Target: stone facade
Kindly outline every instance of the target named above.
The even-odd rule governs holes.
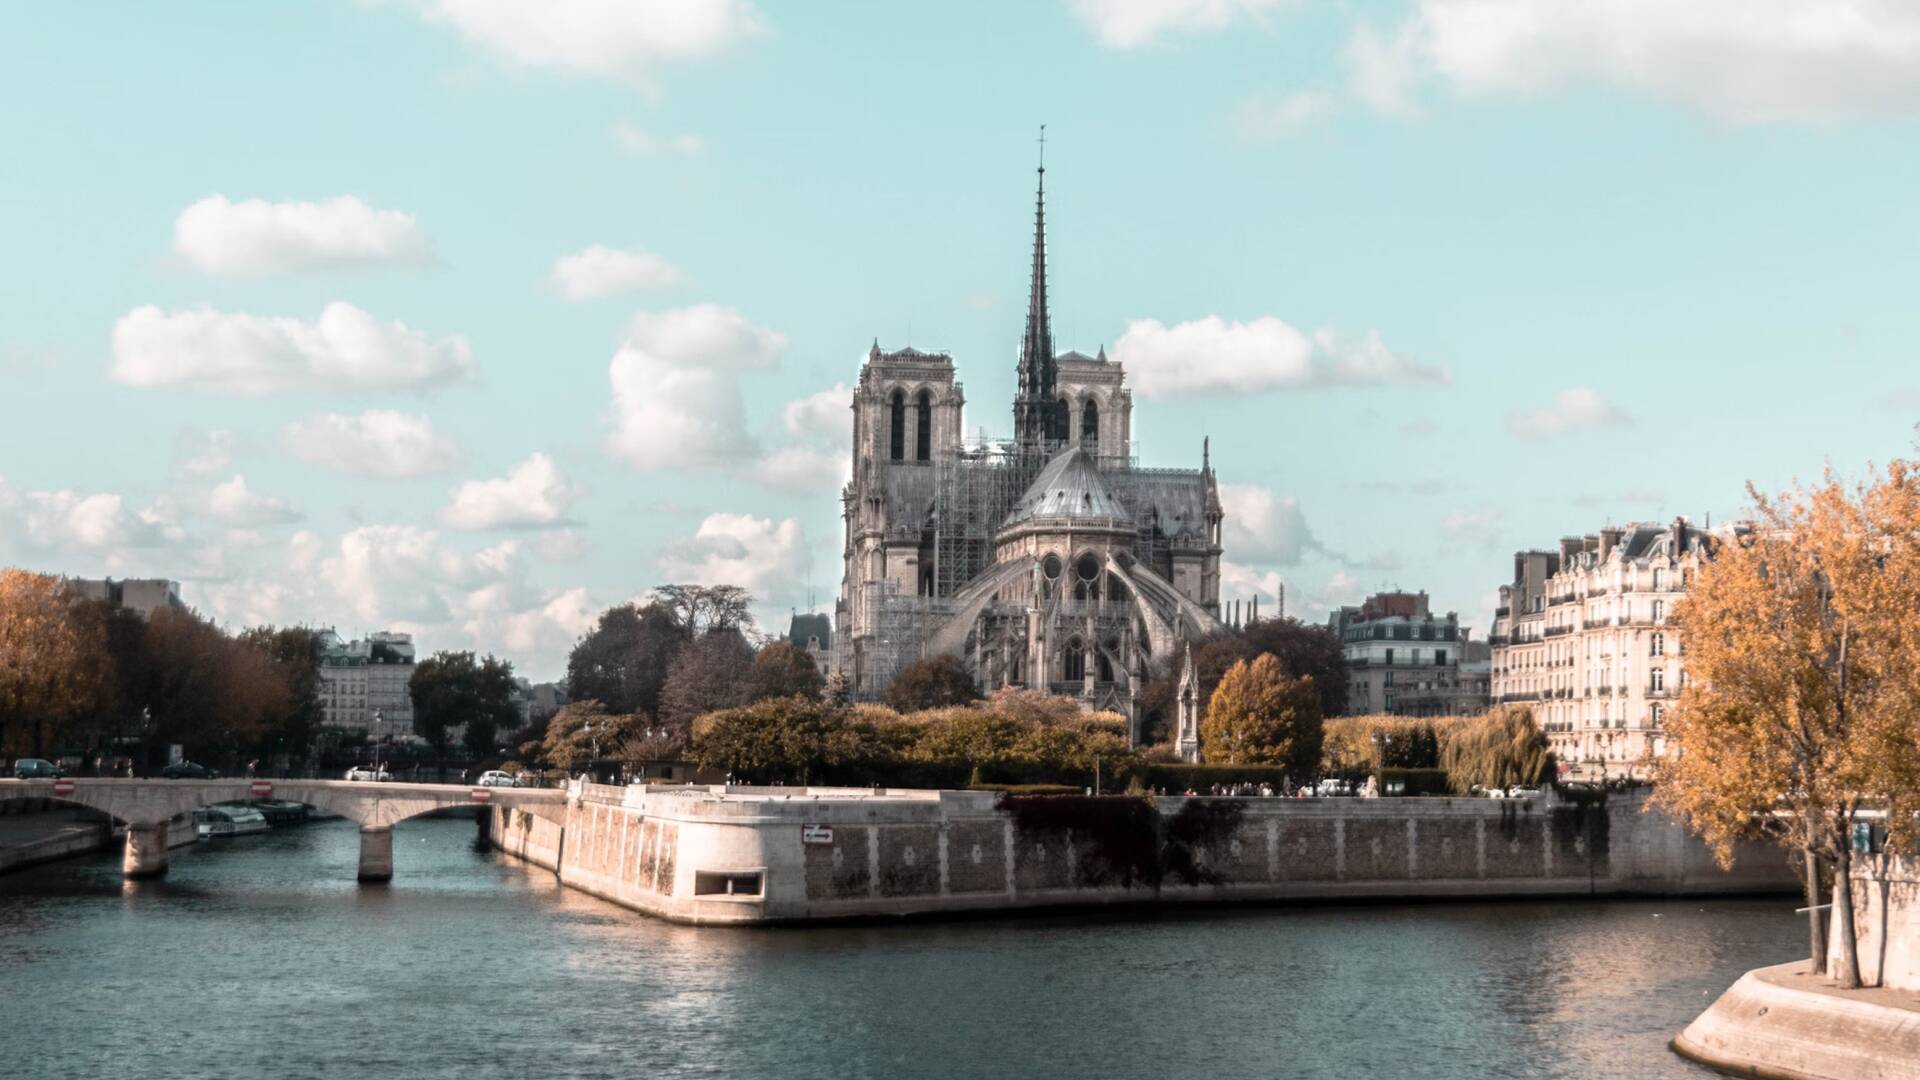
[[[1492,701],[1528,705],[1567,777],[1588,778],[1644,775],[1652,762],[1665,754],[1664,713],[1686,682],[1681,641],[1667,619],[1703,560],[1709,559],[1717,544],[1737,534],[1744,525],[1705,531],[1678,517],[1669,525],[1641,523],[1605,528],[1592,535],[1564,538],[1557,549],[1516,552],[1512,582],[1501,586],[1492,634]]]
[[[375,736],[403,737],[413,734],[413,709],[409,687],[415,664],[415,650],[410,634],[387,632],[370,634],[366,639],[347,641],[331,630],[322,632],[319,693],[324,727],[371,732]],[[376,730],[374,714],[380,719]]]
[[[1027,328],[1021,347],[1013,439],[968,441],[962,437],[964,393],[950,355],[872,345],[852,397],[852,479],[843,491],[843,573],[831,640],[832,669],[845,674],[856,698],[879,699],[900,667],[942,653],[963,658],[983,692],[1016,685],[1078,696],[1089,706],[1133,715],[1133,695],[1154,662],[1174,656],[1180,643],[1218,628],[1222,508],[1204,445],[1199,470],[1137,469],[1131,458],[1132,402],[1122,366],[1100,353],[1054,352],[1046,307],[1043,201],[1036,228]]]
[[[1351,715],[1384,714],[1411,716],[1474,715],[1486,709],[1486,687],[1462,670],[1469,644],[1469,628],[1461,626],[1456,613],[1431,614],[1427,593],[1390,592],[1377,594],[1357,606],[1344,606],[1331,614],[1328,627],[1340,638],[1349,671],[1347,712]]]
[[[155,610],[162,608],[185,610],[186,606],[180,596],[179,583],[165,579],[76,579],[67,579],[67,584],[79,594],[89,599],[105,603],[114,608],[135,611],[144,618],[150,618]]]
[[[560,882],[645,913],[694,924],[741,924],[1113,903],[1197,903],[1246,900],[1713,894],[1798,889],[1777,848],[1743,845],[1730,872],[1719,869],[1705,845],[1637,797],[1617,796],[1609,804],[1581,806],[1539,799],[1249,799],[1218,819],[1223,827],[1182,845],[1179,857],[1152,867],[1124,865],[1089,832],[1056,821],[1020,822],[989,793],[847,789],[700,788],[574,785],[562,820],[496,809],[491,834],[502,850],[558,872]],[[1223,807],[1229,800],[1163,798],[1154,801],[1162,817]]]

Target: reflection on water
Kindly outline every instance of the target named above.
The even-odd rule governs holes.
[[[0,876],[0,1075],[28,1077],[460,1077],[584,1076],[871,1077],[1473,1077],[1699,1078],[1712,1075],[1672,1057],[1664,1042],[1744,969],[1792,957],[1802,929],[1791,900],[1532,903],[1245,909],[788,930],[696,930],[656,922],[557,886],[550,874],[471,849],[469,821],[409,821],[395,830],[395,880],[383,888],[356,885],[357,830],[343,821],[177,850],[167,878],[123,884],[116,857],[103,856]]]

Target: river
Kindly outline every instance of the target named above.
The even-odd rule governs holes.
[[[1805,937],[1791,898],[1247,908],[804,929],[692,929],[661,923],[556,885],[552,875],[473,848],[470,820],[411,820],[396,828],[392,885],[358,887],[356,828],[340,821],[175,850],[167,878],[123,883],[115,856],[89,857],[0,876],[0,1077],[38,1078],[460,1078],[693,1076],[790,1078],[1087,1077],[1099,1080],[1238,1077],[1615,1078],[1712,1077],[1668,1052],[1664,1042],[1746,969],[1791,958]]]

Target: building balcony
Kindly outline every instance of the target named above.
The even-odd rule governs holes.
[[[1656,687],[1649,685],[1645,691],[1645,696],[1650,699],[1668,699],[1674,696],[1674,691],[1665,687]]]
[[[1562,625],[1560,626],[1550,626],[1545,629],[1544,634],[1544,638],[1551,638],[1560,636],[1571,633],[1575,627]]]

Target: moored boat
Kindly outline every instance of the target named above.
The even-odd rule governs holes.
[[[215,805],[201,808],[195,812],[195,821],[198,834],[201,838],[214,838],[238,836],[267,831],[270,827],[265,815],[253,807],[244,805]]]

